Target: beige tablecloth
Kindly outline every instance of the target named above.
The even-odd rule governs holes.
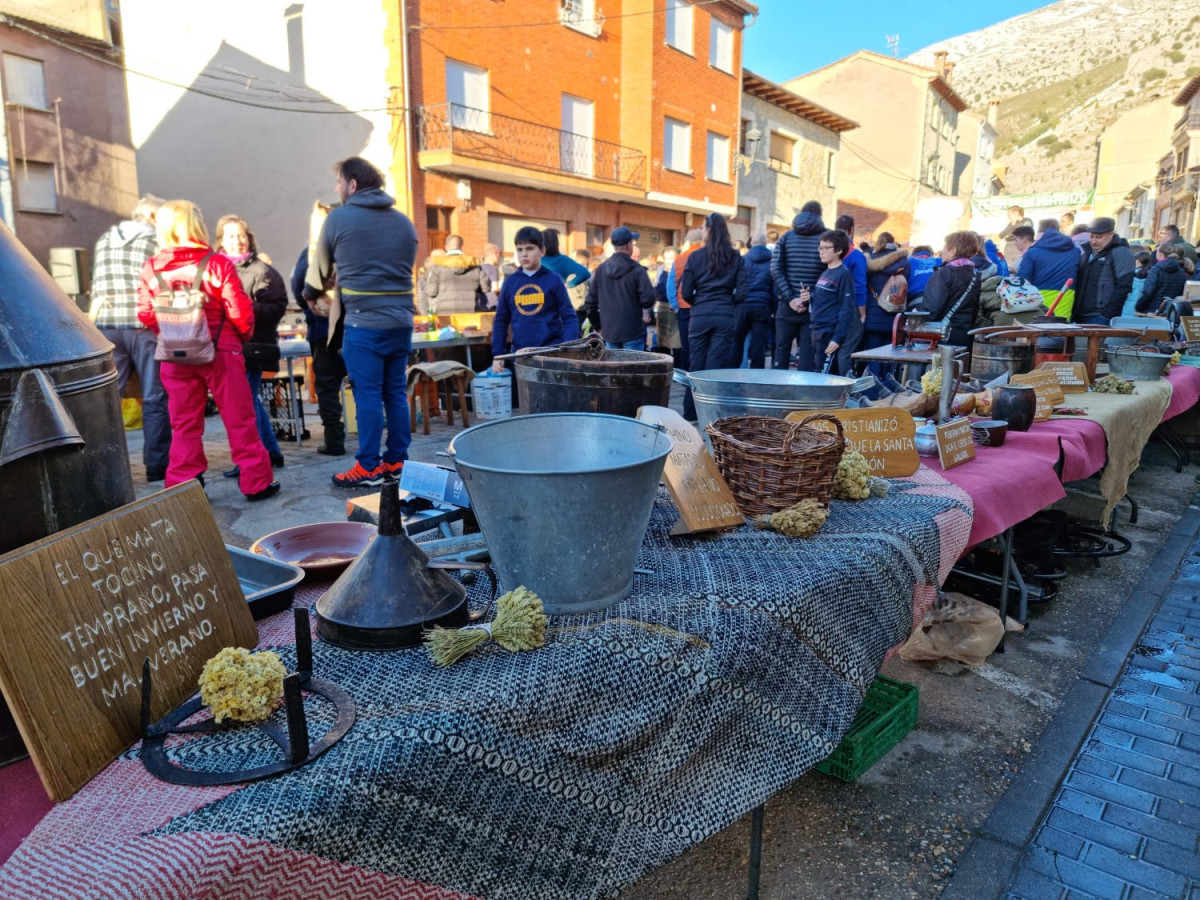
[[[1167,409],[1172,393],[1172,386],[1166,379],[1155,381],[1138,381],[1132,395],[1092,393],[1066,395],[1066,404],[1087,410],[1087,417],[1102,426],[1107,440],[1107,463],[1100,479],[1100,487],[1105,503],[1101,521],[1104,527],[1108,527],[1114,507],[1125,494],[1129,477],[1138,467],[1142,451]]]

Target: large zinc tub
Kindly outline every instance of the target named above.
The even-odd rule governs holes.
[[[857,380],[852,378],[808,372],[761,369],[717,369],[686,372],[677,369],[674,373],[675,380],[692,388],[701,434],[707,425],[720,418],[732,416],[769,416],[783,419],[792,411],[809,411],[844,407],[852,390],[869,388],[873,381],[871,375]]]
[[[449,450],[466,488],[504,590],[524,586],[542,597],[547,614],[584,613],[604,609],[628,595],[632,589],[633,571],[667,456],[674,443],[663,428],[622,416],[587,413],[554,413],[529,415],[488,422],[467,429],[453,438]]]

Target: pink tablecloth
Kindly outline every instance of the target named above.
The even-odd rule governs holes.
[[[1063,482],[1086,478],[1100,470],[1106,459],[1106,442],[1102,427],[1089,420],[1056,420],[1034,423],[1028,432],[1010,432],[1001,448],[977,447],[975,460],[947,470],[942,469],[936,458],[923,458],[924,464],[964,490],[971,498],[975,510],[969,544],[973,545],[1002,532],[1065,496]],[[1061,455],[1063,464],[1061,481],[1055,469]]]
[[[1200,398],[1200,369],[1191,366],[1175,365],[1166,379],[1172,384],[1172,395],[1166,411],[1163,416],[1163,421],[1176,417],[1191,408]]]

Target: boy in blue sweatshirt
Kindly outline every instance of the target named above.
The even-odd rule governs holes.
[[[498,301],[492,334],[493,355],[504,355],[510,326],[512,333],[511,351],[534,347],[548,346],[579,338],[579,321],[561,276],[542,266],[543,236],[539,230],[526,225],[518,231],[514,240],[518,270],[504,279]],[[493,360],[493,372],[504,372],[504,360]]]
[[[861,325],[855,293],[854,278],[841,263],[850,249],[849,237],[841,230],[828,230],[821,235],[818,250],[821,262],[827,266],[811,292],[803,290],[800,299],[807,303],[810,312],[814,358],[832,363],[831,372],[838,368],[835,357],[839,348]],[[836,373],[848,376],[849,371]]]

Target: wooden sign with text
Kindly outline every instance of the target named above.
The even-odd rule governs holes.
[[[936,427],[939,461],[944,470],[975,459],[975,446],[971,428],[971,421],[965,417]]]
[[[1031,372],[1019,375],[1013,375],[1010,379],[1010,383],[1028,385],[1034,388],[1036,401],[1034,421],[1045,421],[1049,419],[1055,406],[1063,403],[1065,398],[1061,385],[1055,372],[1051,370],[1038,369]]]
[[[671,531],[673,536],[746,524],[734,498],[697,430],[674,411],[664,407],[644,406],[637,411],[639,420],[664,426],[674,441],[674,448],[667,458],[664,468],[664,479],[681,517]]]
[[[906,477],[916,472],[920,461],[915,445],[915,420],[907,411],[891,408],[845,408],[820,411],[836,416],[841,423],[844,436],[852,449],[860,453],[867,459],[872,477]],[[798,411],[787,414],[786,421],[795,422],[801,421],[812,412]],[[832,422],[817,420],[809,425],[833,432],[834,428]]]
[[[1063,393],[1074,393],[1087,392],[1089,385],[1086,365],[1081,362],[1044,362],[1039,366],[1039,370],[1053,371]]]
[[[1200,341],[1200,316],[1182,316],[1179,320],[1184,332],[1184,337],[1186,341]]]
[[[254,647],[258,632],[203,489],[193,481],[125,506],[0,557],[0,686],[48,794],[56,801],[66,800],[140,736],[140,709],[143,660],[149,660],[153,685],[151,718],[157,720],[197,691],[197,679],[205,662],[226,646]]]

